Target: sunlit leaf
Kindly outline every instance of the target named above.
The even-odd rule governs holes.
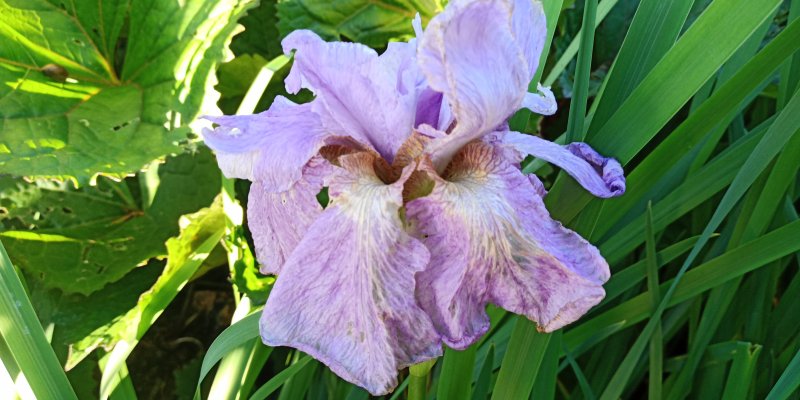
[[[380,0],[376,1],[366,0],[280,0],[278,4],[279,26],[282,37],[296,29],[309,29],[329,40],[341,40],[354,41],[378,48],[385,47],[388,42],[394,40],[405,40],[414,36],[411,21],[418,12],[425,22],[443,8],[444,0]]]
[[[254,2],[250,0],[201,1],[117,0],[87,1],[1,0],[0,43],[0,133],[0,172],[27,176],[70,177],[84,183],[98,173],[122,174],[137,170],[152,159],[177,151],[176,142],[187,138],[188,126],[199,113],[209,93],[212,74],[236,26],[236,21]]]

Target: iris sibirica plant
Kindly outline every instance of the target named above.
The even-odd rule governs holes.
[[[610,197],[624,193],[625,183],[620,163],[601,156],[584,143],[561,145],[508,129],[507,119],[521,107],[547,116],[557,110],[551,90],[539,86],[539,93],[526,93],[537,67],[547,31],[541,3],[529,0],[454,0],[422,30],[419,18],[413,22],[418,36],[406,43],[390,43],[383,55],[357,43],[325,42],[309,30],[296,31],[283,39],[284,52],[294,52],[294,64],[285,84],[291,93],[306,87],[316,95],[313,101],[299,105],[279,96],[270,109],[257,115],[208,117],[219,126],[203,133],[207,144],[216,152],[221,169],[227,176],[252,180],[247,218],[263,273],[279,275],[263,311],[260,327],[262,339],[270,346],[291,346],[312,355],[345,379],[377,395],[388,393],[397,385],[397,370],[442,355],[442,344],[458,349],[467,348],[489,329],[488,302],[535,321],[541,331],[550,332],[576,320],[604,297],[602,285],[609,277],[608,265],[594,246],[550,217],[542,201],[546,191],[537,177],[522,174],[519,163],[529,154],[561,167],[595,196]],[[316,196],[324,186],[329,188],[330,203],[323,209]]]

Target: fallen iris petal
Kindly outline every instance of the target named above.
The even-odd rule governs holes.
[[[398,369],[441,355],[440,340],[429,318],[417,304],[414,295],[414,274],[428,264],[429,254],[424,245],[404,232],[398,211],[402,204],[402,189],[408,173],[391,185],[384,184],[373,171],[374,156],[365,152],[339,157],[342,167],[333,178],[330,186],[331,204],[313,224],[284,265],[264,309],[261,321],[261,334],[265,343],[272,346],[290,346],[300,349],[326,364],[339,376],[364,388],[374,395],[386,394],[396,386]]]
[[[566,146],[560,145],[535,136],[523,134],[516,132],[506,132],[502,139],[504,143],[511,146],[521,153],[523,157],[528,154],[559,166],[596,197],[606,198],[619,196],[625,193],[625,178],[621,165],[615,159],[603,157],[584,143],[572,143]]]
[[[540,330],[549,332],[576,320],[604,297],[602,285],[609,277],[608,265],[594,246],[550,217],[536,189],[513,163],[513,158],[503,147],[477,142],[469,145],[456,156],[441,179],[430,166],[427,173],[435,183],[432,193],[407,203],[407,215],[421,239],[431,251],[431,261],[427,269],[417,275],[417,295],[422,306],[431,316],[445,343],[454,348],[465,348],[487,330],[489,321],[484,306],[490,302],[537,322]]]

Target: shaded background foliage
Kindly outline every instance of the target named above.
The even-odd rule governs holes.
[[[288,96],[282,84],[292,62],[281,53],[280,38],[295,29],[310,28],[328,40],[358,41],[381,51],[389,41],[412,38],[411,18],[419,11],[425,23],[446,5],[441,0],[227,0],[212,2],[197,0],[0,0],[0,237],[32,303],[57,361],[79,398],[191,398],[197,389],[203,398],[364,399],[369,396],[300,353],[284,348],[269,349],[258,342],[255,319],[274,279],[258,274],[240,204],[246,209],[248,182],[222,180],[212,155],[197,138],[199,114],[264,111],[278,94]],[[556,334],[538,334],[530,322],[490,307],[493,328],[481,341],[462,353],[449,350],[423,379],[429,398],[451,399],[568,398],[796,398],[800,376],[800,287],[797,171],[800,166],[800,55],[800,0],[758,0],[544,0],[552,42],[539,76],[557,92],[560,111],[544,120],[523,111],[511,118],[512,128],[540,134],[552,140],[581,139],[626,164],[629,192],[620,199],[592,199],[553,167],[528,159],[525,171],[538,173],[551,191],[546,200],[554,216],[598,245],[613,267],[606,299],[581,321]],[[0,384],[25,374],[35,394],[48,393],[36,377],[47,372],[26,370],[37,357],[17,349],[18,332],[40,326],[0,324]],[[390,398],[404,398],[409,372],[402,371],[403,384]],[[595,36],[580,36],[581,27],[595,19]],[[306,102],[313,96],[306,90],[289,98]],[[3,311],[13,317],[22,295]]]

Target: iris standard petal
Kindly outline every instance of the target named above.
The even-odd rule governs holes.
[[[528,83],[532,80],[539,65],[539,61],[544,47],[547,32],[546,19],[542,3],[538,0],[514,0],[510,2],[513,8],[512,15],[512,32],[518,45],[522,49],[526,62],[528,77]]]
[[[316,111],[320,114],[327,129],[340,136],[349,136],[358,141],[369,145],[390,162],[398,148],[410,134],[415,119],[417,94],[415,90],[416,80],[415,45],[411,43],[392,43],[384,54],[380,56],[372,49],[358,43],[326,42],[310,31],[298,30],[288,35],[282,42],[285,53],[296,49],[294,65],[286,81],[287,91],[295,93],[303,87],[312,90],[316,96]]]
[[[203,133],[204,141],[217,155],[220,167],[225,175],[232,178],[248,179],[252,181],[260,181],[264,190],[271,192],[284,192],[302,177],[303,169],[310,159],[315,156],[330,136],[322,127],[319,117],[312,110],[313,104],[295,104],[285,98],[278,96],[269,110],[253,115],[209,117],[204,117],[220,126],[212,130],[206,129]]]
[[[414,126],[415,128],[423,124],[431,126],[438,129],[442,129],[439,125],[443,99],[443,94],[433,90],[428,87],[421,91],[417,104],[417,111]]]
[[[445,343],[455,348],[465,348],[487,330],[489,321],[485,311],[486,304],[490,302],[535,321],[542,331],[551,331],[576,320],[604,297],[602,285],[609,277],[608,265],[594,246],[550,217],[537,190],[512,161],[507,149],[482,142],[473,142],[455,157],[442,178],[436,176],[431,164],[427,170],[434,187],[429,195],[412,200],[406,207],[406,214],[417,236],[426,244],[431,254],[431,262],[426,270],[417,274],[417,294],[421,305],[431,316]],[[425,185],[416,175],[411,184]]]
[[[488,0],[466,1],[451,1],[444,11],[431,20],[421,40],[418,52],[418,62],[431,87],[435,90],[443,93],[455,118],[456,125],[448,136],[431,144],[430,150],[435,165],[441,170],[460,148],[469,142],[489,132],[506,121],[522,104],[531,77],[530,66],[535,61],[538,66],[538,55],[534,57],[533,53],[540,53],[545,30],[544,15],[534,18],[535,12],[541,12],[541,7],[523,6],[512,0]]]
[[[535,136],[514,132],[506,132],[502,139],[504,143],[511,146],[521,153],[523,157],[528,154],[544,160],[560,167],[576,180],[585,188],[594,195],[603,198],[617,197],[625,193],[625,179],[622,167],[615,159],[601,156],[587,144],[578,142],[563,146]]]
[[[261,182],[257,181],[251,184],[247,208],[248,224],[255,246],[255,254],[261,266],[261,272],[265,274],[279,274],[285,261],[306,233],[309,227],[322,212],[322,207],[316,197],[325,184],[326,177],[330,175],[332,166],[321,157],[315,157],[303,168],[303,177],[299,180],[286,192],[272,193],[266,190]]]
[[[339,376],[364,388],[374,395],[386,394],[397,385],[397,369],[441,355],[440,339],[426,313],[418,306],[414,297],[414,274],[427,266],[429,254],[424,245],[405,233],[399,216],[403,186],[411,168],[395,183],[387,185],[378,178],[373,169],[374,155],[364,152],[338,157],[343,168],[332,180],[330,186],[331,203],[312,226],[285,263],[267,302],[261,320],[261,334],[265,343],[272,346],[291,346],[306,352],[327,365]]]

